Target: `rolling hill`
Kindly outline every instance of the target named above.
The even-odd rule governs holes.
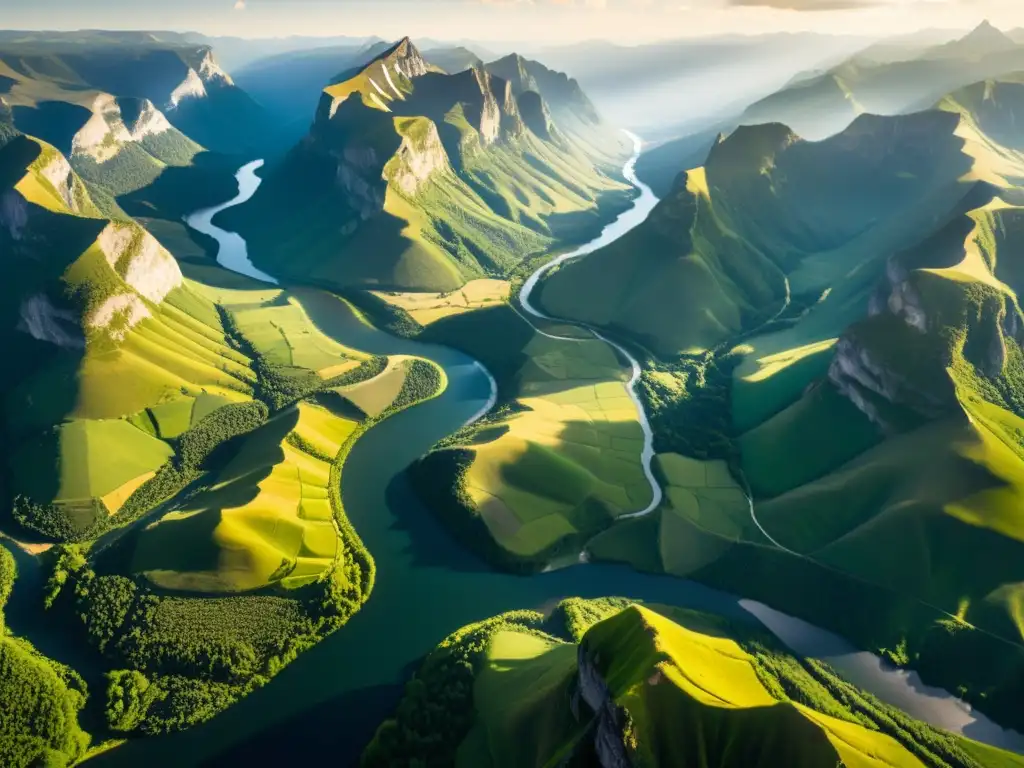
[[[526,257],[583,235],[600,222],[608,206],[618,206],[628,191],[613,176],[626,153],[625,142],[595,117],[584,100],[567,104],[561,123],[530,79],[509,80],[477,67],[450,76],[429,65],[407,38],[365,65],[352,70],[325,89],[311,132],[268,176],[253,201],[223,217],[254,244],[252,260],[266,271],[338,287],[447,291],[477,277],[505,275]],[[571,81],[539,67],[537,87],[558,98]]]
[[[563,266],[542,283],[541,304],[551,315],[598,324],[650,351],[645,382],[660,460],[669,453],[725,461],[754,506],[719,503],[690,478],[663,470],[667,503],[651,520],[626,522],[603,533],[588,546],[592,555],[695,578],[758,597],[844,634],[962,695],[998,719],[1020,725],[1012,705],[1024,668],[1023,633],[1016,609],[1021,557],[1020,488],[1024,477],[1021,279],[1019,252],[1023,168],[1014,124],[1024,95],[1016,75],[970,85],[943,97],[932,110],[894,117],[862,115],[840,134],[809,143],[781,125],[743,126],[715,144],[702,167],[688,170],[645,223],[617,243]],[[834,605],[859,602],[874,618],[855,621]],[[807,579],[820,579],[822,599],[800,595]]]
[[[979,80],[1001,76],[1024,69],[1024,49],[1011,38],[985,21],[963,38],[927,48],[914,57],[892,60],[865,55],[855,55],[825,72],[797,81],[748,107],[739,120],[746,124],[774,121],[784,122],[809,139],[823,138],[843,129],[859,114],[868,113],[892,115],[927,107],[946,93]]]
[[[812,768],[906,766],[977,768],[1004,760],[1007,767],[1021,763],[1020,758],[923,725],[856,689],[820,662],[792,657],[773,637],[752,624],[666,606],[642,606],[622,599],[572,600],[561,601],[548,618],[532,610],[509,613],[465,627],[449,636],[426,660],[409,685],[395,719],[384,723],[363,756],[363,766],[373,768],[413,758],[460,766],[719,766],[723,768],[785,765]]]

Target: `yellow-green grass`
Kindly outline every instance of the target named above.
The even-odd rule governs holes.
[[[443,318],[508,301],[511,283],[505,280],[483,278],[470,281],[456,291],[445,293],[373,292],[376,296],[389,303],[408,312],[410,316],[420,324],[425,326]]]
[[[132,495],[132,494],[156,475],[156,471],[150,471],[133,478],[118,488],[103,496],[101,500],[103,504],[111,515],[116,514],[123,506]]]
[[[247,592],[276,582],[291,588],[314,580],[334,564],[339,554],[337,533],[328,495],[331,461],[357,424],[317,406],[301,402],[247,437],[237,456],[221,471],[210,489],[193,500],[184,510],[168,514],[140,532],[132,569],[162,588],[209,593]]]
[[[858,724],[826,715],[800,704],[778,700],[765,686],[757,670],[758,660],[724,632],[720,621],[712,617],[665,607],[663,613],[633,604],[588,627],[578,649],[607,688],[613,704],[623,709],[627,725],[623,740],[630,759],[638,764],[668,766],[716,765],[752,768],[848,766],[860,768],[918,768],[924,764],[893,738]],[[459,751],[459,766],[555,765],[568,754],[588,725],[589,707],[580,701],[581,718],[573,717],[569,702],[576,687],[577,646],[523,630],[507,629],[492,634],[474,689],[475,725]]]
[[[743,470],[756,497],[776,496],[824,476],[879,442],[881,437],[876,427],[847,399],[838,393],[827,381],[811,390],[793,404],[739,438]]]
[[[1021,514],[1024,482],[1018,451],[988,425],[998,419],[1020,430],[1024,421],[992,405],[976,406],[973,424],[961,417],[943,420],[888,440],[825,477],[757,506],[758,520],[779,543],[834,568],[929,603],[972,624],[1019,642],[1024,636],[1019,584],[1024,581],[1024,518]]]
[[[686,518],[699,527],[731,540],[741,540],[750,526],[749,504],[746,495],[741,487],[732,476],[725,461],[702,461],[676,454],[667,453],[655,456],[655,468],[666,481],[665,494],[666,506],[675,514]]]
[[[507,550],[523,557],[538,554],[567,536],[598,529],[621,514],[638,511],[650,503],[652,493],[642,468],[643,433],[625,382],[629,376],[610,347],[599,341],[564,342],[535,334],[522,350],[524,362],[515,377],[518,403],[526,409],[505,420],[506,430],[493,441],[471,446],[474,457],[465,477],[465,488],[494,537]]]
[[[11,459],[13,479],[18,490],[37,502],[78,502],[101,498],[144,475],[161,467],[174,454],[167,444],[123,420],[74,420],[61,425],[46,435],[32,439],[15,450]]]
[[[778,702],[764,686],[754,668],[755,660],[734,640],[699,626],[689,628],[641,606],[632,606],[591,628],[580,644],[605,679],[617,704],[627,710],[635,736],[638,763],[674,766],[714,763],[755,767],[833,765],[890,767],[923,765],[912,754],[890,737],[816,712],[799,704]]]
[[[365,354],[339,344],[319,331],[311,321],[298,301],[290,297],[284,306],[262,306],[237,310],[232,313],[240,331],[265,359],[272,364],[304,368],[318,372],[325,378],[331,378],[354,368],[367,358]]]
[[[795,402],[810,382],[825,375],[833,357],[833,349],[837,340],[833,338],[776,351],[765,343],[760,351],[751,346],[737,348],[737,352],[746,352],[745,360],[735,369],[731,399],[733,422],[740,431],[751,429]]]
[[[457,768],[475,768],[484,764],[497,768],[547,765],[552,756],[561,753],[576,734],[583,731],[586,722],[576,722],[568,705],[576,662],[576,646],[513,630],[495,632],[487,648],[485,666],[481,669],[474,686],[474,701],[477,715],[473,731],[459,750]]]
[[[396,355],[389,358],[386,368],[377,376],[366,381],[337,388],[336,391],[354,404],[368,416],[377,417],[393,404],[403,389],[412,363],[416,359],[408,356]]]

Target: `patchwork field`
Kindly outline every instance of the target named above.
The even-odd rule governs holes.
[[[398,397],[406,383],[414,358],[407,356],[396,355],[389,357],[387,367],[377,376],[364,382],[335,388],[336,392],[355,405],[368,416],[377,417],[393,404]]]
[[[182,510],[168,514],[145,529],[139,537],[132,568],[159,587],[192,592],[223,593],[247,591],[278,582],[288,589],[316,578],[333,564],[338,552],[338,537],[327,492],[332,462],[341,445],[358,424],[309,403],[301,403],[247,436],[237,456],[219,472],[214,484]]]
[[[583,539],[611,523],[618,516],[646,508],[653,494],[644,474],[641,460],[643,433],[627,387],[630,373],[610,346],[596,339],[563,341],[538,334],[508,306],[445,319],[434,326],[434,338],[464,349],[486,365],[498,381],[499,401],[509,402],[511,410],[460,443],[473,456],[461,479],[462,492],[497,543],[516,558],[537,558],[568,540]],[[496,346],[499,339],[511,345],[503,350]]]
[[[462,288],[446,293],[423,293],[371,292],[376,296],[386,302],[407,312],[420,325],[426,326],[443,318],[506,302],[510,292],[510,284],[507,280],[491,279],[478,279],[467,282]]]

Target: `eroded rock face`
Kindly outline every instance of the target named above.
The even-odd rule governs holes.
[[[39,171],[40,175],[48,181],[54,188],[68,207],[74,210],[75,206],[73,191],[74,179],[71,167],[68,161],[63,155],[58,153],[44,166]]]
[[[596,723],[593,734],[593,743],[601,768],[631,768],[632,764],[623,740],[623,732],[625,725],[625,714],[612,698],[610,691],[597,666],[599,659],[590,657],[581,643],[577,652],[578,680],[578,694],[596,717]]]
[[[126,283],[142,296],[155,303],[162,301],[166,295],[183,284],[183,276],[175,259],[159,243],[152,235],[136,225],[117,224],[112,222],[99,235],[98,242],[112,268],[120,274]]]
[[[131,329],[139,323],[152,316],[149,310],[139,296],[133,293],[122,293],[109,298],[100,305],[87,319],[86,323],[88,327],[107,331],[112,339],[116,341],[123,341]]]
[[[176,109],[184,100],[192,98],[205,98],[208,94],[203,80],[195,70],[190,68],[187,73],[186,77],[172,92],[169,98],[168,105],[168,109]]]
[[[424,134],[413,139],[408,135],[404,136],[401,146],[389,166],[391,183],[406,195],[412,196],[436,173],[450,169],[449,160],[441,141],[436,125],[431,121],[423,120],[419,127]]]
[[[521,94],[518,99],[519,110],[524,124],[537,136],[545,140],[552,140],[553,126],[550,113],[546,104],[538,93],[530,90]]]
[[[120,103],[110,94],[100,94],[92,105],[93,115],[72,139],[72,155],[88,155],[99,163],[104,163],[117,155],[123,145],[140,141],[149,136],[161,134],[171,129],[171,125],[164,115],[148,100],[141,100],[130,122],[126,121]]]
[[[18,330],[28,334],[37,340],[47,342],[66,349],[80,349],[85,347],[85,340],[77,326],[75,313],[57,308],[45,294],[39,293],[29,297],[22,302],[19,312]]]

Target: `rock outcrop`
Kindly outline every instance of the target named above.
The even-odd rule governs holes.
[[[625,713],[614,701],[610,691],[598,668],[599,658],[591,658],[581,644],[577,651],[577,694],[594,714],[593,746],[602,768],[633,768],[623,739],[623,734],[626,723]]]
[[[431,121],[424,119],[418,119],[413,126],[406,129],[400,148],[385,170],[385,175],[394,186],[407,196],[415,195],[422,185],[436,173],[451,169],[447,154],[440,139],[436,125]]]

